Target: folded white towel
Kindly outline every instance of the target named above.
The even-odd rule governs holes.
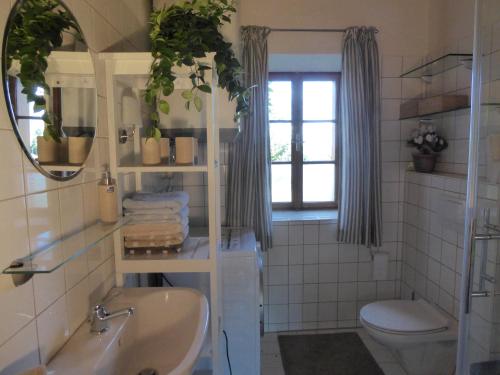
[[[180,223],[184,220],[187,220],[187,218],[177,215],[171,216],[173,215],[159,215],[154,214],[150,215],[125,215],[130,217],[130,223],[134,224],[139,223],[168,223],[173,224]]]
[[[122,232],[123,236],[142,235],[161,235],[176,234],[184,231],[188,226],[188,222],[186,218],[185,221],[181,223],[174,224],[170,223],[146,223],[128,224],[123,227]]]
[[[141,218],[148,221],[154,221],[154,219],[158,219],[158,221],[180,222],[183,218],[187,218],[189,214],[189,207],[185,207],[178,212],[174,213],[169,211],[169,209],[161,208],[163,209],[125,209],[125,216],[134,218],[133,219],[137,218],[140,219]]]
[[[188,205],[189,201],[189,196],[186,192],[180,191],[175,192],[161,193],[136,193],[130,198],[125,199],[122,206],[127,209],[153,209],[168,208],[179,211]]]

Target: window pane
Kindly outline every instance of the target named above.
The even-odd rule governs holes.
[[[28,148],[33,157],[37,158],[37,137],[43,135],[45,125],[43,120],[27,119],[21,119],[17,121],[18,125],[18,129],[24,144],[27,145]]]
[[[291,165],[289,164],[279,165],[281,164],[272,164],[272,203],[285,202],[291,202]]]
[[[17,116],[43,117],[44,111],[34,112],[33,108],[34,106],[34,102],[27,102],[27,96],[21,92],[23,87],[17,79],[16,90],[17,90],[16,97]],[[38,88],[36,94],[40,96],[44,95],[44,91],[43,88]]]
[[[335,193],[335,164],[312,164],[312,165],[303,165],[303,202],[330,202],[334,201]]]
[[[303,123],[303,161],[331,161],[335,160],[335,124],[331,122],[326,122],[322,123]]]
[[[303,120],[335,120],[335,110],[334,106],[335,100],[335,81],[303,81]]]
[[[291,147],[292,127],[291,123],[270,123],[270,133],[271,155],[271,161],[291,161]]]
[[[291,81],[269,81],[269,120],[291,120],[291,116],[292,86]]]

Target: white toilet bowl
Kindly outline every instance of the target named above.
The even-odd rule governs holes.
[[[363,307],[360,312],[360,322],[372,338],[393,350],[400,360],[403,366],[409,375],[450,375],[454,373],[456,349],[457,331],[456,324],[452,319],[448,319],[434,307],[423,300],[390,300],[371,303]]]

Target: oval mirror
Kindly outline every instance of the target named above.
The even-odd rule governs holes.
[[[14,130],[24,151],[35,167],[45,176],[62,181],[75,177],[84,167],[94,139],[97,119],[97,99],[93,61],[78,23],[72,14],[62,2],[55,0],[18,0],[11,11],[4,35],[2,61],[2,74],[4,91],[7,105]]]

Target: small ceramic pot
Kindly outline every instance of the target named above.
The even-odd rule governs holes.
[[[68,162],[71,164],[83,164],[86,160],[90,151],[92,143],[92,138],[84,136],[80,137],[68,137]]]
[[[170,159],[170,138],[161,138],[159,142],[160,142],[160,157],[163,162],[168,162]]]
[[[437,154],[430,154],[414,153],[412,154],[415,171],[425,173],[431,173],[434,169],[436,164]]]
[[[60,153],[60,149],[59,144],[52,139],[53,138],[46,139],[42,136],[37,136],[37,144],[38,162],[42,164],[45,163],[55,163],[59,161]]]
[[[197,148],[198,144],[197,139],[192,137],[175,137],[175,160],[176,164],[185,165],[190,165],[194,164],[198,154]]]
[[[154,138],[147,138],[143,137],[141,140],[142,163],[145,165],[156,165],[161,163],[160,150],[160,143]]]

